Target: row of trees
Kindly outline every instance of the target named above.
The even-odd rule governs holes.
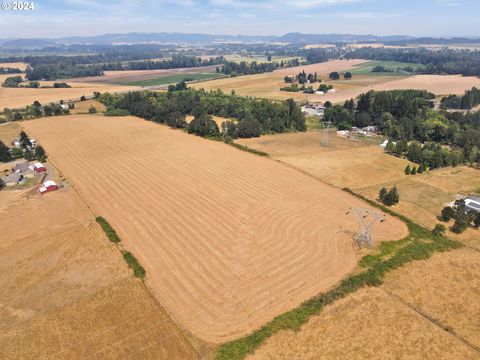
[[[446,109],[461,109],[468,110],[473,108],[480,104],[480,90],[474,87],[470,90],[467,90],[464,95],[460,96],[456,95],[450,95],[441,99],[441,108]]]
[[[313,73],[308,73],[308,74],[303,70],[299,73],[293,76],[285,76],[284,78],[284,82],[288,83],[292,83],[297,82],[300,84],[311,83],[321,82],[322,80],[318,78],[317,72]]]
[[[27,79],[31,81],[42,80],[52,80],[64,78],[82,77],[99,76],[103,75],[103,71],[102,67],[98,65],[94,66],[87,65],[85,66],[76,65],[52,64],[39,64],[41,65],[36,65],[32,68],[30,66],[26,68],[26,75]]]
[[[61,104],[54,104],[54,103],[43,105],[36,101],[31,105],[27,106],[25,109],[17,110],[13,110],[5,108],[3,113],[6,120],[9,121],[18,121],[26,119],[32,119],[47,116],[65,115],[69,114],[69,110],[62,107]],[[69,106],[75,106],[72,102]]]
[[[329,73],[329,79],[332,80],[339,80],[341,76],[342,75],[338,72],[336,71]],[[347,72],[344,73],[343,76],[345,80],[350,80],[352,77],[352,73],[347,71]]]
[[[236,124],[232,122],[224,126],[231,137],[247,137],[258,136],[263,133],[278,133],[295,130],[300,131],[306,130],[305,119],[303,114],[293,99],[280,103],[264,100],[257,100],[224,94],[220,91],[187,90],[185,91],[174,91],[166,93],[154,92],[131,92],[127,94],[102,94],[98,99],[107,106],[107,110],[118,109],[128,110],[130,114],[161,123],[167,123],[174,127],[184,127],[185,123],[180,116],[193,115],[197,120],[192,126],[191,131],[197,134],[197,129],[211,129],[206,131],[209,135],[215,128],[206,115],[214,115],[237,120]],[[203,134],[204,130],[198,130],[199,134]]]
[[[213,57],[203,59],[200,57],[177,54],[173,55],[171,59],[157,60],[129,61],[131,62],[110,62],[102,65],[102,71],[119,70],[146,70],[167,69],[184,68],[208,66],[221,64],[225,62],[223,56]]]
[[[297,59],[292,59],[287,61],[273,62],[267,62],[259,63],[255,61],[248,62],[243,61],[239,63],[227,61],[224,61],[222,66],[216,69],[217,73],[222,73],[233,77],[243,75],[259,74],[267,72],[271,72],[278,68],[291,67],[300,65],[300,61]]]
[[[454,223],[451,228],[452,232],[459,234],[465,231],[469,226],[473,227],[478,228],[480,227],[480,212],[472,210],[467,210],[467,208],[464,199],[460,199],[455,201],[453,207],[448,206],[442,209],[440,216],[438,217],[442,222],[447,222],[453,219]]]
[[[5,67],[0,67],[0,73],[1,75],[10,74],[20,74],[21,72],[21,70],[17,68]]]
[[[424,66],[417,68],[416,73],[431,74],[460,74],[466,76],[480,76],[480,52],[476,51],[451,49],[429,50],[425,48],[405,49],[382,48],[364,47],[365,48],[350,49],[343,55],[347,59],[365,59],[385,61],[395,61],[399,62],[423,64]]]
[[[448,147],[443,147],[437,143],[429,142],[422,144],[417,141],[413,141],[409,143],[403,140],[403,141],[398,142],[393,146],[387,145],[387,152],[397,156],[402,156],[415,163],[420,164],[418,169],[411,169],[411,174],[414,174],[413,171],[420,173],[428,169],[434,169],[449,166],[456,166],[465,162],[465,158],[462,149],[452,149]],[[474,160],[473,158],[469,161],[472,165],[480,160],[478,157],[478,151],[476,151]]]
[[[339,129],[347,129],[353,126],[362,127],[373,125],[377,126],[380,132],[392,140],[387,146],[387,150],[398,156],[404,156],[414,162],[433,168],[467,162],[472,164],[480,161],[479,155],[480,143],[480,113],[474,112],[465,114],[457,112],[453,113],[431,110],[434,94],[425,91],[415,90],[396,90],[392,91],[371,91],[361,95],[355,100],[347,100],[343,106],[338,105],[325,109],[325,120],[332,121]]]

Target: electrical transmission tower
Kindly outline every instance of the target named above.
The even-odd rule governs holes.
[[[322,145],[326,147],[328,146],[329,138],[329,128],[332,123],[331,121],[324,121],[323,124],[324,124],[323,133]]]
[[[383,222],[385,219],[385,215],[371,210],[366,208],[354,208],[350,210],[356,215],[359,225],[357,232],[354,236],[354,240],[360,248],[366,246],[371,247],[373,244],[373,240],[371,232],[374,224],[378,222]]]

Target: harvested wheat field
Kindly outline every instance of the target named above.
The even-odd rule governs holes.
[[[79,99],[83,95],[88,96],[92,96],[94,92],[117,92],[128,91],[138,89],[138,87],[123,86],[117,85],[81,83],[69,83],[73,88],[8,88],[0,87],[0,109],[7,108],[13,109],[20,108],[30,105],[36,100],[43,104],[60,101],[61,100]]]
[[[333,60],[327,62],[309,65],[287,68],[268,73],[252,75],[241,76],[201,82],[197,84],[191,84],[191,87],[199,89],[212,90],[220,89],[226,93],[230,93],[233,89],[237,95],[250,96],[278,100],[284,100],[289,98],[293,98],[298,101],[302,101],[306,99],[313,101],[322,101],[329,100],[325,96],[281,91],[280,88],[286,86],[283,78],[287,75],[293,75],[305,70],[305,72],[317,72],[319,77],[325,82],[333,84],[336,89],[347,87],[348,89],[351,85],[348,81],[344,82],[330,82],[328,79],[328,74],[333,71],[344,71],[355,65],[366,62],[368,60]],[[374,82],[385,81],[385,80],[377,78]]]
[[[279,156],[277,159],[309,173],[332,185],[340,188],[347,187],[354,189],[367,185],[374,186],[384,183],[388,181],[394,182],[407,176],[403,172],[408,163],[412,166],[414,164],[404,159],[394,157],[385,153],[383,149],[379,146],[371,145],[372,146],[354,147],[345,149],[333,150],[294,156]]]
[[[87,114],[89,110],[92,106],[96,109],[98,113],[101,113],[106,111],[106,106],[98,101],[94,100],[87,100],[85,101],[79,101],[75,103],[75,108],[71,110],[70,111],[71,114]]]
[[[433,319],[471,345],[480,349],[480,253],[476,250],[464,248],[457,250],[435,254],[430,259],[411,263],[387,275],[383,287],[390,293],[420,312]],[[476,357],[480,357],[480,350],[479,351]]]
[[[0,123],[0,141],[1,141],[6,145],[10,147],[11,142],[14,138],[18,138],[21,131],[20,123],[18,122],[8,122],[4,123]]]
[[[74,185],[95,213],[104,216],[118,232],[128,249],[133,252],[147,271],[147,282],[161,303],[177,322],[197,337],[210,342],[219,342],[246,334],[281,313],[335,284],[353,269],[357,259],[352,243],[352,235],[357,225],[352,213],[347,214],[349,207],[364,207],[368,205],[347,194],[279,163],[241,151],[220,142],[210,141],[134,117],[108,117],[87,115],[40,119],[22,124],[29,133],[39,139],[50,155],[50,159]],[[387,216],[386,221],[375,226],[374,235],[377,240],[399,239],[407,234],[406,225],[394,218]]]
[[[204,67],[184,68],[170,69],[144,70],[105,71],[103,76],[96,76],[80,78],[72,78],[67,81],[92,83],[115,84],[122,84],[136,81],[140,81],[164,77],[186,73],[193,73],[216,72],[216,66],[206,66]]]
[[[208,81],[192,86],[196,88],[202,88],[206,90],[215,90],[220,89],[225,92],[230,92],[234,89],[237,94],[244,96],[251,96],[276,100],[282,100],[293,98],[298,101],[324,102],[341,103],[371,90],[377,91],[403,89],[412,89],[427,90],[437,95],[461,94],[475,86],[480,87],[480,78],[472,76],[448,75],[383,76],[371,75],[354,75],[351,80],[329,81],[328,74],[333,71],[344,72],[348,70],[354,70],[356,65],[368,62],[367,60],[336,60],[327,62],[277,70],[271,73],[235,77]],[[280,91],[280,88],[288,85],[283,81],[284,76],[295,74],[303,70],[308,73],[317,72],[319,76],[325,83],[333,85],[336,92],[322,95],[308,94]]]
[[[12,62],[8,63],[0,63],[0,69],[1,67],[8,68],[17,68],[21,71],[25,71],[27,64],[22,62]],[[17,74],[12,74],[9,76],[14,76]]]
[[[366,147],[374,143],[380,142],[382,138],[360,139],[362,140],[350,139],[336,135],[336,130],[329,131],[329,141],[328,146],[323,146],[323,130],[311,130],[304,132],[294,132],[281,134],[267,135],[263,135],[257,138],[236,139],[235,142],[253,149],[265,152],[274,157],[291,156],[303,155],[328,152],[330,151],[361,148]]]
[[[281,331],[270,338],[252,355],[246,358],[250,360],[292,360],[383,359],[417,359],[421,360],[454,359],[478,359],[479,353],[395,298],[389,295],[380,288],[366,288],[358,291],[328,306],[317,316],[312,317],[298,332],[288,331]],[[419,272],[417,280],[423,279],[423,275]]]
[[[3,359],[125,359],[129,358],[156,359],[197,359],[197,355],[183,335],[146,289],[142,282],[134,278],[118,251],[106,237],[74,190],[65,188],[53,193],[42,196],[30,191],[0,191],[0,227],[2,231],[0,239],[0,346]]]

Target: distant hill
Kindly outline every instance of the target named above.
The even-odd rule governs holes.
[[[270,43],[275,42],[297,44],[304,44],[358,42],[376,42],[402,44],[410,43],[427,44],[439,44],[480,42],[480,39],[462,38],[416,38],[411,36],[399,35],[389,36],[367,35],[343,34],[313,34],[289,33],[280,36],[248,35],[217,35],[194,33],[145,33],[134,32],[122,34],[108,34],[93,36],[75,36],[52,39],[8,39],[0,40],[0,46],[5,49],[36,49],[51,46],[74,45],[82,44],[95,45],[130,44],[148,43],[167,44],[189,44],[196,45],[222,43]]]

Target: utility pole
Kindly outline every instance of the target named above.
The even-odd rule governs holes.
[[[323,121],[325,122],[321,122],[324,124],[323,133],[322,145],[326,147],[328,146],[329,140],[329,128],[332,123],[331,121]]]

